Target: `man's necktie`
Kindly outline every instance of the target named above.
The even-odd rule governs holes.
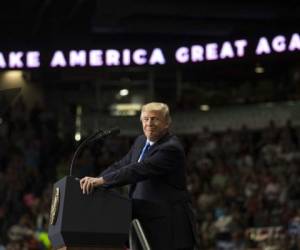
[[[143,160],[143,159],[150,147],[150,143],[148,142],[147,141],[143,148],[139,158],[138,161],[139,162]]]

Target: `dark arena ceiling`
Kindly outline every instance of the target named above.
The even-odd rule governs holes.
[[[144,0],[121,0],[112,0],[108,1],[100,0],[36,0],[22,1],[12,0],[3,2],[0,11],[1,41],[12,41],[16,39],[30,41],[43,38],[52,39],[69,39],[73,38],[90,40],[101,37],[102,39],[117,36],[141,38],[153,39],[157,37],[192,37],[204,39],[214,39],[253,34],[278,32],[294,32],[300,29],[300,4],[299,0],[289,1],[259,1],[255,0],[237,1],[222,1],[218,0],[204,1],[189,0],[185,1],[154,0],[150,1]]]
[[[12,0],[3,2],[0,11],[0,24],[1,36],[0,45],[5,49],[41,47],[45,48],[58,47],[79,47],[86,48],[105,45],[109,47],[140,46],[171,46],[176,43],[211,42],[222,42],[241,38],[254,39],[263,36],[285,35],[288,41],[292,33],[300,33],[300,0],[286,1],[257,0],[231,1],[212,0],[205,1],[188,0],[184,1],[156,0],[121,0],[34,0],[22,1]],[[193,83],[197,89],[200,85],[206,93],[208,88],[221,92],[231,84],[244,83],[257,80],[257,76],[254,72],[254,67],[261,63],[256,57],[248,60],[215,63],[188,65],[180,68],[180,72],[176,70],[180,67],[164,67],[156,72],[154,81],[173,84],[180,78],[183,84],[182,89],[189,89],[190,93],[195,93]],[[78,71],[69,73],[67,69],[59,72],[37,71],[33,73],[39,82],[41,78],[44,85],[53,80],[64,82],[93,81],[101,72],[101,79],[110,80],[110,86],[128,85],[139,86],[143,80],[152,78],[151,73],[139,69],[124,67],[120,69],[103,69],[91,72],[87,70]],[[286,80],[297,78],[300,74],[299,55],[299,50],[292,54],[284,53],[280,56],[268,57],[265,64],[265,76],[272,81],[280,81],[282,86]],[[164,92],[168,92],[160,85],[155,88],[162,88]]]

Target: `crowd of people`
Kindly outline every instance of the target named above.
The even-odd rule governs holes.
[[[273,120],[265,128],[252,130],[245,125],[240,130],[210,131],[209,127],[205,127],[196,135],[179,135],[185,147],[187,158],[187,178],[188,188],[197,214],[198,232],[201,245],[200,249],[214,250],[279,249],[300,250],[300,150],[300,130],[289,121],[283,126],[278,126]],[[20,100],[18,104],[2,118],[0,129],[0,250],[29,249],[48,249],[52,247],[47,235],[53,183],[69,173],[69,167],[76,145],[72,134],[60,135],[57,120],[40,107],[36,106],[26,114],[24,103]],[[81,152],[75,165],[73,174],[79,177],[97,174],[116,159],[120,158],[129,149],[134,137],[118,136],[94,144]]]
[[[300,178],[299,166],[300,162],[299,141],[299,131],[293,127],[291,121],[287,121],[286,125],[278,128],[272,120],[269,125],[260,130],[251,130],[244,126],[238,131],[228,130],[224,132],[211,132],[207,127],[195,138],[188,142],[188,187],[198,212],[200,235],[203,249],[246,249],[250,248],[259,249],[265,244],[275,247],[267,249],[299,249],[298,236],[300,232],[299,215],[300,188],[299,184]]]

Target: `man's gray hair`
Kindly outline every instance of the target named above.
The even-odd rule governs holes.
[[[162,112],[163,115],[166,119],[169,124],[171,123],[171,118],[169,108],[167,104],[158,102],[152,102],[147,104],[146,104],[142,106],[141,113],[141,114],[140,118],[142,119],[142,113],[148,111],[158,111]]]

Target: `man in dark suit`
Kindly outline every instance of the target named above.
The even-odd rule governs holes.
[[[196,236],[195,229],[195,219],[191,207],[188,193],[186,189],[185,168],[185,156],[183,147],[176,136],[169,133],[169,128],[171,123],[171,119],[168,106],[163,103],[150,103],[142,106],[141,118],[144,134],[138,137],[129,151],[126,156],[106,169],[98,178],[88,177],[81,178],[80,185],[83,193],[89,194],[96,186],[112,187],[131,184],[129,195],[132,199],[133,203],[133,218],[139,219],[152,250],[161,250],[194,249]]]

